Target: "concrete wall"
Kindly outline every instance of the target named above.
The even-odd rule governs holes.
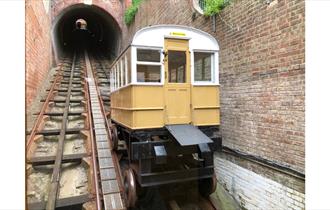
[[[215,18],[215,30],[214,32],[212,19],[204,17],[195,10],[191,1],[170,0],[166,1],[145,0],[141,5],[133,23],[128,27],[123,27],[123,48],[129,44],[135,32],[141,28],[156,24],[174,24],[191,26],[207,32],[214,36],[220,44],[220,53],[219,58],[221,94],[221,131],[223,139],[223,145],[239,151],[248,154],[288,167],[301,173],[305,173],[305,134],[304,130],[305,92],[305,6],[303,0],[275,0],[268,4],[264,1],[246,0],[234,0]],[[304,207],[305,184],[303,180],[297,179],[260,166],[248,167],[252,164],[245,160],[235,161],[225,155],[215,155],[215,160],[217,175],[221,183],[225,185],[232,185],[231,179],[235,179],[237,184],[229,190],[242,205],[249,209],[256,207],[260,209],[283,209],[283,207],[298,209]],[[259,184],[252,189],[259,189],[258,193],[254,197],[251,188],[255,179]],[[293,190],[298,198],[294,202],[290,197]],[[239,198],[234,192],[241,191],[245,196]],[[244,184],[244,177],[249,177],[250,184]],[[264,197],[266,188],[268,197]],[[281,197],[278,193],[284,193]]]
[[[26,67],[26,105],[28,109],[36,96],[38,89],[46,77],[51,66],[51,51],[50,28],[50,11],[47,2],[41,1],[30,0],[26,0]]]

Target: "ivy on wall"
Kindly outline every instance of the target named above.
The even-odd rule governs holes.
[[[130,25],[133,21],[138,10],[138,8],[140,4],[143,1],[141,0],[133,0],[131,5],[127,8],[124,14],[124,20],[127,25]]]
[[[205,16],[212,16],[218,14],[221,10],[222,9],[227,6],[230,2],[230,0],[205,0],[205,4],[204,13]]]

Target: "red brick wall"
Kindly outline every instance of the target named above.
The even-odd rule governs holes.
[[[244,0],[235,0],[216,17],[216,32],[212,32],[212,21],[196,12],[190,1],[172,0],[165,1],[151,0],[145,0],[141,5],[135,19],[131,26],[123,29],[123,47],[128,44],[137,30],[149,25],[160,24],[181,24],[195,27],[211,34],[217,39],[220,45],[220,57],[221,111],[221,130],[224,145],[237,150],[273,161],[304,173],[305,169],[304,157],[305,153],[304,130],[305,92],[305,38],[304,34],[305,26],[305,6],[304,1],[283,0],[276,0],[267,6],[266,1]]]
[[[240,31],[226,30],[222,33],[221,69],[220,79],[222,86],[222,133],[225,145],[253,154],[278,162],[304,173],[305,169],[304,131],[305,121],[304,117],[305,105],[305,48],[304,1],[288,1],[279,1],[273,8],[256,1],[245,1],[246,4],[236,4],[224,11],[223,18],[240,27]]]
[[[47,14],[44,6],[42,1],[26,0],[26,104],[28,110],[37,93],[38,89],[46,77],[49,70],[51,66],[51,52],[50,29],[50,13]]]
[[[113,16],[115,20],[119,23],[120,27],[122,27],[123,19],[123,11],[122,6],[123,6],[120,0],[92,0],[92,5],[98,6],[106,11],[111,15]],[[52,3],[52,17],[53,21],[64,9],[66,9],[71,6],[78,4],[84,3],[84,0],[53,0]]]

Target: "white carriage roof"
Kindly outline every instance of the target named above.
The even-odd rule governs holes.
[[[178,25],[155,25],[153,26],[145,27],[136,32],[134,36],[132,41],[132,45],[140,46],[163,47],[164,45],[164,37],[171,37],[171,34],[175,33],[176,34],[180,34],[180,37],[176,36],[172,36],[175,37],[185,39],[189,39],[189,46],[191,50],[197,49],[198,50],[206,50],[217,51],[219,50],[219,46],[217,41],[214,37],[207,33],[197,29],[190,27]]]

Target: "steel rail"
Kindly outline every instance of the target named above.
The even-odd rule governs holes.
[[[46,210],[54,210],[56,206],[56,201],[58,192],[58,188],[60,180],[60,175],[62,162],[65,136],[67,125],[67,121],[69,109],[70,100],[72,85],[72,80],[75,67],[76,58],[76,54],[74,54],[73,59],[70,78],[69,87],[66,98],[65,107],[62,121],[61,130],[58,143],[55,162],[51,179],[51,183],[49,192],[48,196],[48,200],[46,206]]]
[[[57,84],[57,83],[62,76],[63,64],[63,62],[62,61],[59,67],[60,70],[57,73],[56,77],[53,82],[46,98],[41,108],[41,110],[32,129],[29,137],[27,141],[26,151],[29,151],[29,149],[37,132],[38,127],[40,124],[43,118],[43,114],[47,108],[49,102],[52,96],[52,93],[55,88],[55,87]]]
[[[110,81],[110,77],[104,69],[106,68],[103,62],[100,62],[100,63],[102,70],[104,73],[106,77],[106,80],[107,78],[109,82]],[[94,60],[98,60],[102,58],[101,57],[98,53],[96,56],[96,59]]]
[[[99,171],[97,170],[96,153],[95,141],[94,137],[92,120],[91,107],[89,95],[89,88],[86,88],[87,92],[87,102],[88,100],[87,106],[88,114],[90,118],[89,125],[91,136],[90,134],[92,151],[93,170],[94,179],[96,198],[96,206],[98,210],[101,210],[101,205],[99,193],[100,192],[99,187],[97,172]],[[91,69],[91,66],[87,52],[85,50],[85,55],[86,69]]]

